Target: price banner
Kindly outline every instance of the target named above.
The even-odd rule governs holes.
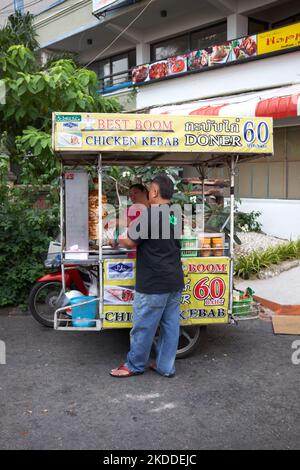
[[[189,258],[183,261],[183,265],[185,284],[181,299],[181,324],[186,325],[216,323],[228,323],[229,295],[229,273],[230,265],[229,258],[225,257],[211,257],[209,258]]]

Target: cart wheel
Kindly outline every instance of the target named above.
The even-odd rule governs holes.
[[[54,315],[55,311],[59,306],[57,302],[62,292],[62,283],[58,282],[47,282],[40,282],[35,284],[32,289],[29,296],[29,308],[32,315],[35,319],[44,326],[53,328],[54,324]]]
[[[192,354],[196,350],[200,343],[200,329],[205,327],[191,326],[185,326],[180,328],[180,332],[178,348],[176,356],[176,359],[180,359],[185,358]],[[153,347],[155,348],[159,334],[159,327],[154,338]],[[154,348],[153,351],[154,353]]]
[[[176,355],[176,359],[181,359],[189,356],[196,350],[199,345],[201,340],[200,336],[201,332],[201,328],[198,326],[185,326],[180,328],[180,333],[178,349]]]

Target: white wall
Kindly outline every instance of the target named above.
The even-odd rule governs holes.
[[[253,211],[259,211],[262,213],[260,220],[263,225],[262,230],[267,234],[276,236],[281,238],[292,239],[300,238],[300,201],[296,200],[258,199],[246,199],[241,199],[240,210],[247,212]]]
[[[180,101],[217,96],[228,93],[236,94],[245,90],[253,90],[260,88],[280,85],[293,82],[299,82],[300,74],[300,51],[299,51],[246,63],[229,66],[215,70],[209,69],[207,71],[173,79],[142,86],[138,87],[137,102],[138,109],[155,105],[161,105],[174,103]]]

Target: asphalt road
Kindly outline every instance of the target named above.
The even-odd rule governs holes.
[[[128,345],[128,335],[125,331],[94,333],[65,333],[43,328],[29,317],[0,315],[0,339],[5,340],[7,351],[7,365],[0,365],[0,449],[147,449],[151,450],[218,449],[295,449],[300,447],[300,412],[299,408],[300,368],[291,362],[293,336],[274,336],[270,323],[255,320],[241,323],[237,326],[210,327],[203,335],[203,341],[195,356],[177,362],[177,375],[172,379],[163,378],[150,371],[141,376],[121,380],[109,377],[108,371],[124,359]]]

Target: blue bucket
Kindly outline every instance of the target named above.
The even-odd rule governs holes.
[[[75,327],[96,327],[96,321],[87,321],[96,319],[97,311],[97,301],[95,297],[81,296],[69,300],[72,306],[72,325]],[[73,306],[80,303],[90,301],[95,298],[95,301],[89,303],[85,305],[77,306]]]

